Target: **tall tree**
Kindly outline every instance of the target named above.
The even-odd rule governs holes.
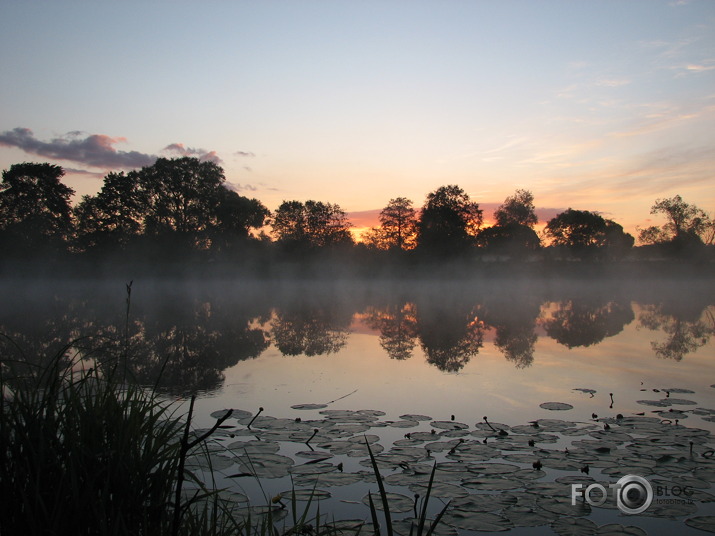
[[[159,158],[154,165],[142,168],[138,173],[139,186],[146,196],[147,210],[145,221],[145,231],[149,234],[175,233],[197,241],[198,236],[211,228],[216,218],[216,211],[225,178],[222,168],[214,162],[204,161],[191,157],[184,157],[173,159]]]
[[[474,239],[483,222],[483,214],[477,203],[471,201],[467,193],[455,184],[441,187],[428,195],[422,210],[418,224],[418,246],[434,253],[454,253],[463,251],[469,246],[474,244]]]
[[[338,205],[310,200],[304,203],[297,201],[284,201],[274,213],[272,223],[273,233],[279,242],[290,247],[311,249],[352,243],[352,237],[350,231],[351,226],[346,214]]]
[[[551,239],[554,246],[565,246],[573,250],[583,252],[605,246],[612,246],[619,249],[631,247],[635,239],[629,234],[625,233],[620,225],[610,220],[605,219],[595,212],[575,210],[570,208],[559,214],[548,222],[544,232]]]
[[[494,216],[497,225],[504,227],[515,225],[526,226],[532,228],[538,221],[535,211],[534,198],[532,192],[522,189],[518,189],[513,196],[507,197],[504,203],[495,211]]]
[[[522,255],[527,252],[539,249],[541,245],[540,239],[532,227],[538,222],[533,201],[533,194],[525,189],[516,190],[514,195],[507,198],[503,204],[498,207],[494,214],[496,224],[481,231],[477,238],[477,245],[487,248],[500,254],[513,255]]]
[[[248,238],[252,229],[259,229],[265,225],[270,212],[259,200],[242,196],[233,191],[223,187],[219,192],[218,206],[216,212],[216,229],[222,233],[228,233],[239,238]]]
[[[409,198],[399,197],[390,200],[388,204],[381,212],[379,218],[380,226],[370,230],[366,238],[368,245],[382,249],[410,250],[416,246],[417,230],[417,222],[416,213]]]
[[[85,249],[96,247],[125,247],[129,241],[140,234],[147,207],[145,197],[138,187],[138,174],[135,170],[126,174],[122,172],[112,172],[105,176],[103,187],[97,195],[93,196],[85,195],[80,202],[74,209],[77,231],[77,236],[80,248]]]
[[[75,191],[61,182],[64,172],[61,167],[47,163],[23,163],[11,166],[8,170],[3,171],[0,187],[0,227],[7,242],[17,248],[28,248],[39,244],[58,243],[67,239],[72,232],[71,209],[70,200]]]
[[[679,194],[671,198],[657,200],[651,208],[650,214],[664,214],[668,221],[661,227],[653,226],[639,230],[639,241],[644,244],[653,244],[670,242],[679,245],[706,243],[712,243],[715,229],[715,220],[711,218],[701,209],[694,205],[685,202]]]

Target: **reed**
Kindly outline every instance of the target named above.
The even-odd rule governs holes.
[[[175,405],[168,404],[153,391],[119,380],[117,359],[102,360],[83,351],[81,358],[77,350],[81,343],[67,345],[46,363],[30,360],[6,339],[0,363],[0,480],[2,492],[0,503],[0,534],[94,534],[99,535],[148,534],[178,534],[186,519],[197,514],[196,503],[190,508],[174,499],[184,476],[183,463],[187,450],[181,441],[184,422]],[[207,501],[211,493],[201,494]]]

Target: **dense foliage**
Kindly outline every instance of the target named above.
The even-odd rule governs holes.
[[[594,211],[569,209],[542,223],[540,233],[535,228],[539,224],[532,193],[519,188],[493,214],[494,225],[486,226],[482,208],[458,185],[445,185],[427,194],[423,207],[415,209],[412,201],[404,197],[392,198],[379,215],[379,226],[368,229],[356,243],[348,216],[339,205],[320,201],[285,200],[272,214],[259,200],[241,196],[226,185],[223,169],[214,162],[185,157],[172,159],[160,158],[153,164],[131,172],[108,172],[97,195],[85,195],[73,208],[71,201],[74,191],[63,183],[64,169],[47,163],[19,163],[4,171],[0,185],[0,242],[7,259],[77,257],[153,261],[220,260],[258,263],[257,268],[274,259],[282,260],[351,255],[359,260],[414,259],[418,260],[473,257],[531,260],[557,258],[609,260],[629,257],[636,241],[621,225]],[[654,226],[637,230],[643,257],[702,257],[715,238],[715,222],[705,211],[676,197],[656,200],[650,213],[664,215],[668,221],[661,227]]]

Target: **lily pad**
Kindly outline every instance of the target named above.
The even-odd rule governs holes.
[[[619,524],[608,524],[599,527],[596,534],[599,536],[647,536],[647,532],[639,527],[635,526],[626,526]]]
[[[551,524],[551,528],[558,534],[572,536],[591,536],[597,534],[598,527],[592,520],[581,518],[562,517]]]
[[[468,478],[462,480],[462,486],[470,489],[490,491],[512,490],[521,488],[525,485],[520,480],[496,477],[480,477],[478,478]]]
[[[453,421],[432,421],[430,424],[433,428],[449,430],[461,430],[466,429],[469,427],[467,424]]]
[[[293,459],[281,455],[266,453],[257,453],[246,457],[242,457],[240,463],[240,468],[242,472],[251,474],[260,478],[279,478],[287,475],[290,469],[293,465]]]
[[[252,413],[247,411],[236,409],[224,409],[215,411],[210,414],[211,417],[215,419],[219,419],[223,417],[230,411],[232,412],[230,418],[240,419],[242,418],[251,417]]]
[[[412,511],[414,508],[414,499],[401,494],[387,492],[385,495],[387,499],[388,505],[391,513],[402,513]],[[377,510],[383,510],[383,504],[379,497],[374,494],[372,496],[372,502]],[[367,495],[361,500],[365,505],[369,505],[369,496]]]
[[[413,421],[431,421],[432,417],[424,415],[416,414],[403,414],[405,415],[400,415],[400,419],[408,420]]]
[[[666,399],[661,399],[663,400],[639,400],[635,402],[642,405],[645,405],[655,407],[666,407],[670,406],[670,402]]]
[[[573,390],[582,392],[588,394],[594,395],[597,391],[593,389],[585,388],[574,388]]]
[[[293,497],[297,501],[315,501],[327,499],[331,497],[331,493],[327,490],[313,489],[296,489],[292,490],[284,491],[280,494],[284,501],[290,501]]]
[[[562,411],[563,410],[569,410],[574,408],[571,404],[559,402],[546,402],[539,405],[542,409]]]
[[[686,525],[701,530],[712,533],[715,533],[715,516],[696,516],[685,520]]]
[[[304,404],[300,404],[292,405],[291,408],[297,410],[313,410],[322,409],[327,407],[327,404],[315,404],[308,403]]]
[[[488,512],[477,512],[465,510],[461,510],[456,508],[451,508],[443,518],[444,522],[454,526],[460,529],[488,532],[501,532],[510,530],[513,526],[512,522],[507,518],[497,514]]]
[[[521,505],[513,505],[503,510],[502,514],[510,520],[515,527],[534,527],[546,525],[556,520],[558,515],[536,507]]]

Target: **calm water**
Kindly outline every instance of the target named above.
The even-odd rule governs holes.
[[[128,310],[125,282],[4,282],[0,329],[25,349],[27,354],[52,354],[70,339],[87,335],[84,346],[125,344],[128,335],[132,370],[139,380],[151,385],[162,368],[161,388],[175,400],[198,391],[197,425],[210,426],[212,411],[236,407],[254,414],[262,407],[261,416],[248,431],[246,419],[227,421],[236,427],[214,441],[223,448],[238,440],[270,439],[276,425],[290,435],[292,421],[312,422],[322,430],[310,447],[330,454],[330,432],[324,419],[342,417],[333,410],[378,410],[355,437],[373,433],[386,453],[395,442],[408,444],[405,434],[435,430],[435,438],[446,444],[418,463],[448,463],[454,442],[500,441],[484,432],[483,417],[511,431],[510,438],[529,435],[518,427],[540,419],[562,419],[583,432],[572,436],[555,432],[546,449],[552,452],[572,447],[572,440],[599,439],[607,422],[613,432],[620,428],[614,417],[657,417],[669,425],[715,431],[715,290],[711,280],[677,282],[657,279],[618,281],[539,279],[435,282],[426,280],[361,283],[319,282],[250,283],[237,281],[133,281]],[[698,508],[676,504],[664,517],[619,515],[616,508],[595,508],[586,518],[599,525],[614,523],[637,526],[654,533],[666,526],[683,532],[686,518],[715,514],[709,493],[715,468],[702,453],[714,447],[712,438],[697,439],[694,458],[702,468],[697,481],[677,471],[660,478],[700,486]],[[336,517],[366,519],[367,511],[360,501],[376,485],[364,482],[331,488],[322,508],[336,512]],[[240,466],[228,466],[218,474],[220,483],[251,497],[254,504],[292,487],[288,476],[264,479],[262,491],[246,478],[225,479]],[[278,434],[280,452],[299,466],[305,445],[297,428],[291,441]],[[343,462],[346,470],[371,471],[359,462],[363,456],[332,452],[331,463]],[[505,443],[490,460],[504,464],[508,453],[534,454],[523,444]],[[539,483],[582,474],[578,470],[554,468],[547,466]],[[617,481],[616,473],[602,473],[595,456],[591,476],[604,483]],[[548,524],[510,530],[520,534],[552,533]],[[506,492],[476,486],[469,493],[523,493],[518,489]],[[515,457],[511,464],[532,471],[530,458]],[[553,411],[540,406],[548,402],[566,403],[571,409]],[[463,431],[433,423],[441,421],[466,424]],[[412,498],[412,492],[398,482],[393,491]],[[630,440],[622,438],[613,448],[626,449]],[[422,415],[431,419],[413,421],[403,415]],[[403,469],[385,466],[385,474],[400,473]],[[408,443],[423,450],[429,441]],[[286,419],[272,424],[264,416]],[[305,404],[317,404],[316,409],[298,409]]]

